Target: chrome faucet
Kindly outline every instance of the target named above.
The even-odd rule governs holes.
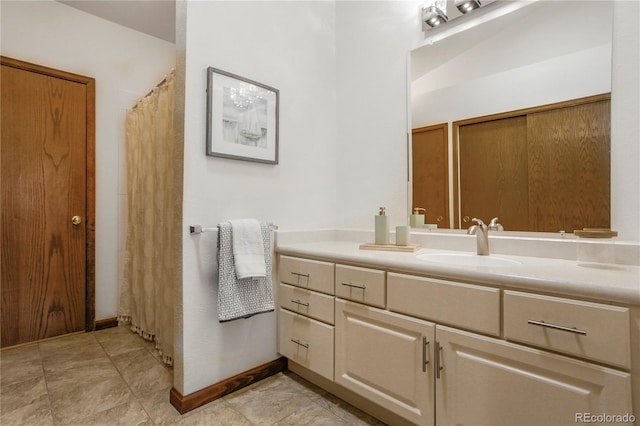
[[[499,223],[498,222],[498,217],[493,217],[495,218],[492,218],[488,226],[488,230],[500,231],[504,231],[504,227]]]
[[[468,228],[467,234],[471,235],[475,234],[477,237],[477,255],[489,255],[488,232],[488,228],[481,219],[473,218],[472,221],[478,223]],[[497,217],[496,220],[497,223]]]

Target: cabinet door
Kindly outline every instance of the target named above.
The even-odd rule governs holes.
[[[436,337],[436,350],[439,354],[436,367],[436,402],[437,424],[446,425],[567,425],[576,423],[585,415],[624,415],[631,412],[630,374],[566,357],[442,326],[437,326]]]
[[[434,324],[359,304],[336,299],[336,338],[335,381],[339,384],[418,425],[434,425],[433,362],[433,346]]]

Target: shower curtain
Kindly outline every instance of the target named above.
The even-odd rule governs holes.
[[[131,329],[147,340],[152,340],[166,364],[173,365],[173,353],[174,309],[175,287],[179,280],[180,260],[180,215],[181,184],[176,173],[178,157],[174,128],[174,77],[172,73],[146,97],[142,99],[126,115],[126,163],[128,214],[124,270],[124,277],[119,289],[118,321],[122,324],[131,324]]]

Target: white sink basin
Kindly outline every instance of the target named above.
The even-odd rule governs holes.
[[[472,253],[426,253],[415,256],[417,259],[429,262],[452,265],[465,266],[486,266],[491,267],[512,266],[521,264],[521,262],[514,260],[500,257],[492,256],[477,255]]]

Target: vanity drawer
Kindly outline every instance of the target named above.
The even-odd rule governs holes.
[[[334,359],[334,327],[288,311],[281,308],[279,312],[279,350],[280,354],[328,379],[333,381]]]
[[[378,307],[385,308],[385,294],[386,272],[384,271],[362,268],[340,265],[336,265],[335,294],[338,297]]]
[[[333,294],[334,290],[334,264],[332,263],[318,261],[285,256],[280,256],[279,269],[279,279],[281,282],[329,294]]]
[[[559,352],[578,356],[625,368],[630,368],[630,338],[629,313],[627,308],[513,291],[504,291],[504,327],[505,339],[525,343]]]
[[[440,323],[480,332],[496,336],[500,336],[500,289],[493,288],[428,278],[392,273],[387,273],[387,287],[388,309],[397,312]]]
[[[330,324],[334,324],[334,297],[324,294],[280,283],[279,290],[279,296],[280,306],[287,309],[302,315],[308,316]]]

